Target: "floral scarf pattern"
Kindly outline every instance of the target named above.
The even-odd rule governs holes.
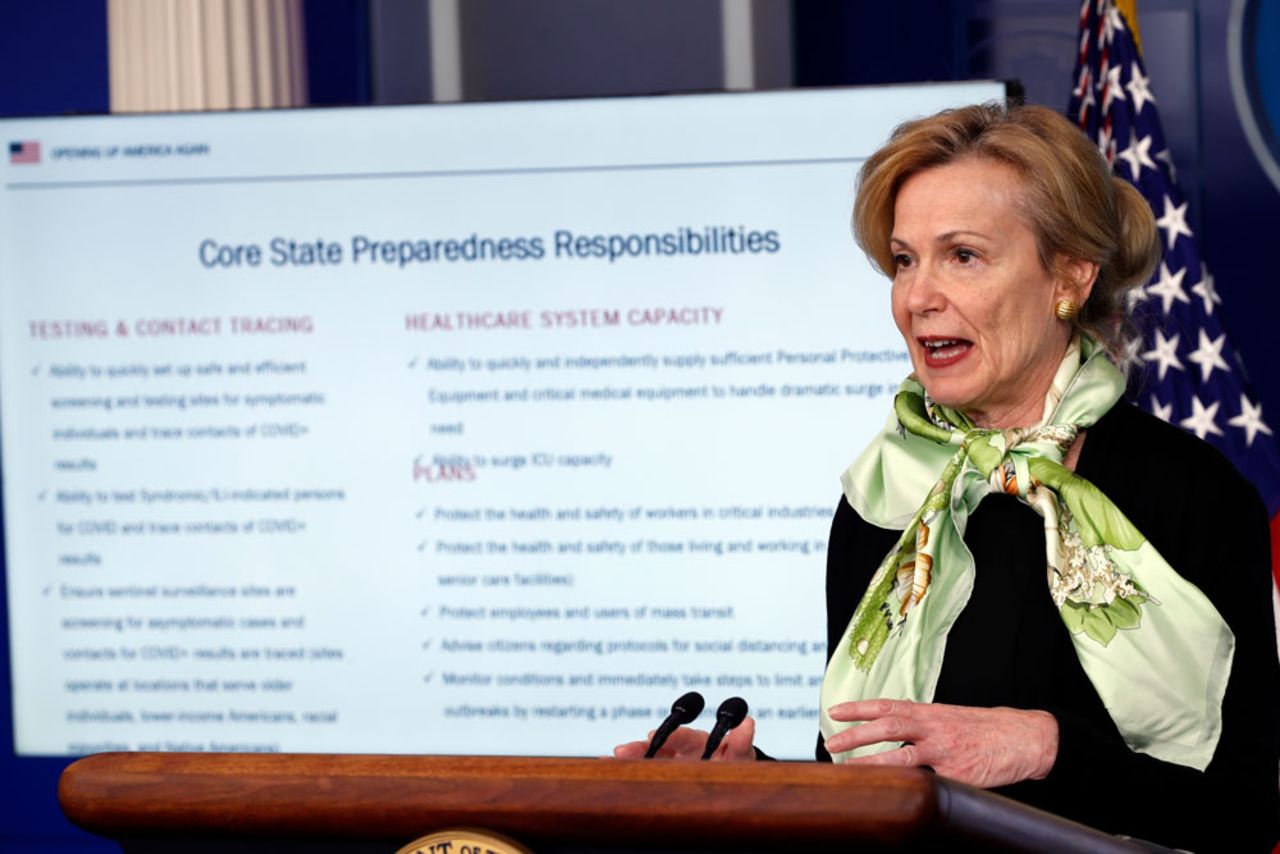
[[[913,374],[902,383],[889,424],[842,477],[846,498],[866,522],[903,532],[874,575],[830,661],[822,687],[822,731],[827,737],[851,724],[831,721],[825,709],[841,701],[880,697],[931,702],[941,668],[947,634],[972,593],[975,566],[963,538],[969,516],[985,496],[995,491],[1016,496],[1044,518],[1047,589],[1090,679],[1130,749],[1203,770],[1212,757],[1221,729],[1221,704],[1234,651],[1234,637],[1210,601],[1177,573],[1103,492],[1061,464],[1080,431],[1092,425],[1120,399],[1125,379],[1091,338],[1074,339],[1053,381],[1040,426],[1000,430],[977,428],[964,414],[932,402]],[[896,747],[881,743],[842,754],[837,759]]]

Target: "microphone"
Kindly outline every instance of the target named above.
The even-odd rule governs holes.
[[[673,704],[669,715],[655,732],[644,758],[653,758],[671,734],[680,726],[696,719],[704,709],[705,701],[702,695],[695,691],[691,691],[677,699]]]
[[[708,760],[728,733],[742,723],[748,712],[748,703],[740,697],[731,697],[723,702],[717,710],[717,721],[707,741],[705,749],[701,759]]]

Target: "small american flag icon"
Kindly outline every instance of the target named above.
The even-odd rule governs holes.
[[[36,141],[14,141],[9,143],[9,163],[14,164],[38,164],[40,160],[40,143]]]

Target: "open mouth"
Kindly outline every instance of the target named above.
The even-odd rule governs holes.
[[[917,339],[923,350],[926,365],[931,368],[942,368],[955,364],[967,356],[973,346],[972,342],[966,339],[954,337],[928,336]]]

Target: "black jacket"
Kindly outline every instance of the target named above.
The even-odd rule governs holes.
[[[1204,773],[1129,750],[1082,669],[1064,625],[1054,609],[1046,584],[1043,521],[1032,509],[1009,495],[989,495],[971,516],[964,539],[975,559],[976,579],[971,600],[951,630],[934,702],[1048,710],[1060,726],[1059,755],[1049,776],[995,791],[1109,832],[1197,850],[1269,851],[1280,831],[1280,683],[1267,515],[1255,489],[1213,447],[1131,406],[1118,404],[1088,431],[1076,471],[1107,494],[1179,574],[1203,590],[1235,633],[1237,647],[1224,702],[1222,735],[1214,759]],[[901,533],[869,525],[842,499],[832,525],[827,568],[828,654],[838,650],[851,615],[877,566]],[[830,761],[819,737],[818,758]]]

